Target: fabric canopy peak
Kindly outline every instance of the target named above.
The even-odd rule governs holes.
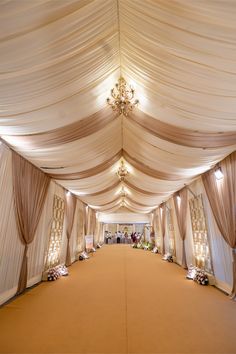
[[[120,182],[116,173],[122,157],[129,171],[123,182],[129,193],[126,199],[127,206],[141,212],[152,209],[210,169],[236,149],[235,66],[235,35],[236,27],[231,7],[219,2],[208,4],[203,2],[174,5],[170,2],[157,1],[107,0],[60,2],[30,2],[23,0],[14,4],[14,12],[11,6],[1,5],[1,36],[0,92],[1,96],[0,135],[7,144],[27,160],[40,168],[65,188],[79,197],[88,205],[105,206],[111,211],[120,206],[117,201]],[[124,78],[132,90],[133,99],[140,101],[126,116],[115,113],[106,101],[120,76]],[[22,13],[22,3],[25,16],[14,16]]]

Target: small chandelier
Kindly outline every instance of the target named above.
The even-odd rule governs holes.
[[[119,176],[120,181],[124,181],[125,178],[129,173],[126,166],[125,165],[123,160],[121,160],[121,165],[120,165],[118,170],[117,172],[118,178]]]
[[[120,203],[121,207],[124,207],[125,205],[125,199],[123,198],[122,197],[121,204]]]
[[[123,186],[122,187],[122,188],[119,193],[120,193],[121,197],[124,197],[122,198],[126,197],[126,193]]]
[[[123,114],[127,116],[139,102],[140,101],[134,99],[134,89],[129,86],[126,82],[124,78],[120,77],[114,88],[111,90],[111,94],[112,98],[107,98],[107,103],[112,107],[113,111],[117,111],[119,114]]]

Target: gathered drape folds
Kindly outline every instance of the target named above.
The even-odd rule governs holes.
[[[75,180],[87,178],[95,175],[100,173],[104,171],[110,167],[119,160],[122,156],[122,150],[120,150],[120,151],[110,158],[104,162],[90,169],[79,172],[67,174],[50,174],[51,177],[58,180]]]
[[[175,194],[173,198],[174,200],[175,209],[176,213],[178,226],[181,239],[182,239],[182,266],[185,270],[187,268],[186,253],[185,246],[185,242],[187,226],[187,217],[188,197],[188,193],[187,188],[184,188],[177,193],[179,194]]]
[[[74,220],[76,207],[76,203],[77,199],[73,194],[70,194],[66,196],[66,208],[65,212],[66,220],[66,229],[67,243],[66,262],[66,266],[70,266],[71,264],[70,244],[70,240],[73,227]]]
[[[236,151],[230,155],[224,160],[220,163],[220,167],[224,176],[221,180],[216,180],[213,169],[203,175],[202,178],[204,185],[212,210],[214,216],[218,227],[224,239],[227,243],[232,249],[233,267],[233,280],[232,297],[236,300],[236,208]]]
[[[161,225],[162,234],[163,244],[162,249],[162,253],[165,254],[165,240],[166,226],[165,228],[166,222],[166,203],[163,203],[160,208]]]
[[[29,244],[33,241],[36,230],[42,211],[46,196],[50,181],[50,178],[34,166],[19,155],[13,152],[12,154],[13,176],[14,197],[16,218],[19,235],[21,241],[25,247],[18,285],[18,293],[21,293],[26,288],[27,282],[27,252]]]
[[[44,132],[27,135],[15,136],[14,139],[15,143],[22,143],[32,149],[39,149],[47,147],[52,147],[64,144],[67,144],[86,137],[99,131],[105,127],[105,126],[114,121],[118,117],[114,113],[109,107],[105,107],[105,108],[93,114],[82,119],[62,127],[51,130]]]
[[[200,148],[204,147],[207,148],[219,148],[235,144],[236,138],[236,131],[230,132],[219,133],[209,132],[204,132],[187,129],[172,125],[154,118],[146,114],[140,110],[136,110],[130,114],[127,119],[142,127],[144,129],[161,139],[163,139],[173,143],[189,147]]]

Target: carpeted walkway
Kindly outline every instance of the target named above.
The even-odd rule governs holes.
[[[94,255],[90,260],[76,263],[70,268],[70,276],[51,283],[43,283],[17,299],[0,309],[0,353],[120,353],[225,353],[236,353],[236,304],[229,300],[226,295],[212,287],[204,287],[185,279],[185,272],[179,266],[162,261],[160,256],[145,251],[132,249],[129,245],[112,245],[105,246]]]

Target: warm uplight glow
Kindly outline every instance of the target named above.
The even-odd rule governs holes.
[[[75,194],[79,196],[83,196],[88,194],[84,192],[73,191],[73,194]]]
[[[177,196],[177,200],[179,204],[181,202],[181,198],[178,194]]]
[[[220,167],[218,168],[214,171],[215,176],[217,180],[221,180],[224,176],[222,172]]]

